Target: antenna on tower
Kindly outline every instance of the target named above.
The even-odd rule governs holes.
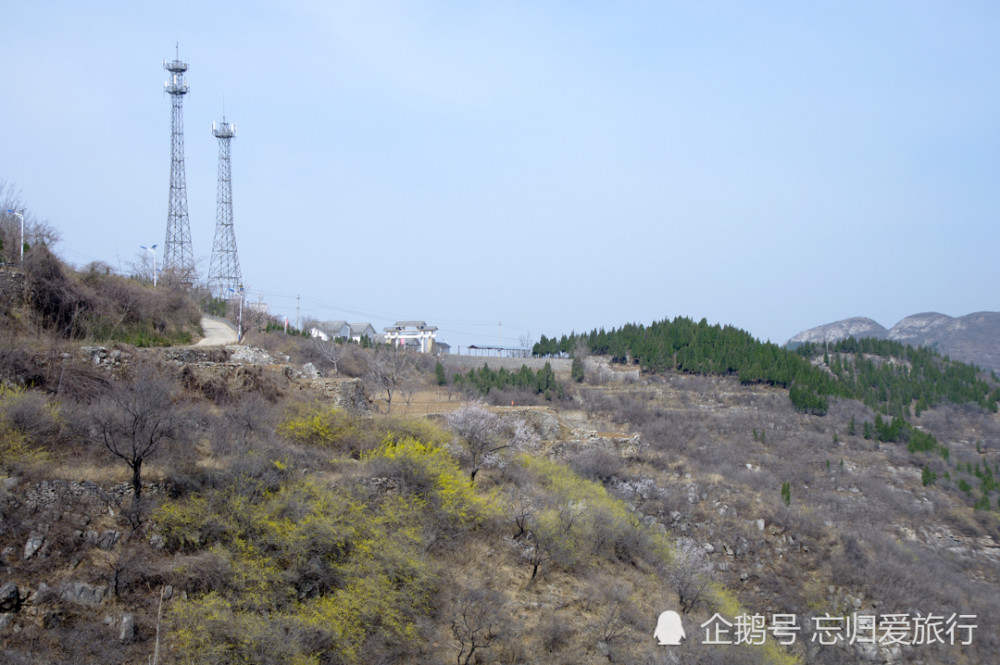
[[[171,167],[167,227],[164,245],[163,274],[166,280],[172,283],[190,287],[196,280],[188,210],[184,156],[183,119],[183,98],[189,90],[184,76],[189,64],[179,59],[179,41],[175,46],[175,59],[169,62],[164,59],[163,66],[171,75],[164,85],[164,91],[172,97]]]
[[[227,123],[224,114],[221,122],[212,124],[213,135],[218,139],[219,147],[218,181],[217,192],[217,219],[208,279],[208,285],[213,298],[225,298],[231,293],[237,293],[242,280],[233,225],[232,188],[230,150],[230,142],[236,135],[236,123]]]

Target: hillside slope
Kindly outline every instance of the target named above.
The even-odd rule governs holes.
[[[1000,312],[978,312],[959,317],[951,317],[943,314],[930,312],[908,316],[888,329],[869,319],[857,317],[819,326],[799,333],[788,340],[785,345],[792,346],[808,342],[820,343],[838,341],[852,336],[856,338],[872,337],[897,341],[914,346],[933,348],[943,355],[991,370],[1000,371]]]
[[[498,407],[493,413],[523,422],[533,434],[525,456],[498,456],[468,484],[470,457],[432,422],[357,414],[337,408],[294,365],[242,360],[223,351],[139,351],[96,365],[113,390],[134,390],[120,378],[138,357],[162,362],[157,371],[175,395],[167,411],[186,424],[177,441],[151,460],[144,483],[143,519],[136,523],[127,469],[76,427],[97,404],[75,411],[67,394],[58,405],[37,393],[5,393],[0,402],[8,447],[15,433],[26,446],[2,457],[0,554],[6,583],[0,593],[0,654],[9,663],[143,662],[154,652],[159,630],[161,662],[388,663],[851,663],[986,663],[1000,658],[1000,637],[987,620],[1000,612],[1000,537],[996,489],[983,478],[1000,477],[991,443],[1000,440],[999,416],[980,409],[947,405],[929,409],[913,421],[948,448],[948,457],[866,437],[861,430],[877,416],[858,402],[834,398],[824,418],[797,412],[781,388],[669,371],[608,381],[615,368],[592,373],[601,384],[578,383],[569,398],[539,406]],[[773,630],[761,630],[764,648],[710,643],[704,623],[758,616],[773,629],[776,615],[797,627],[792,645],[781,647]],[[663,610],[679,611],[689,636],[680,647],[662,647],[651,637]],[[822,617],[873,617],[881,631],[872,645],[847,639],[847,624],[832,627]],[[456,409],[469,397],[426,384],[429,403]],[[931,615],[952,633],[935,642],[913,621]],[[989,506],[976,510],[981,486]]]

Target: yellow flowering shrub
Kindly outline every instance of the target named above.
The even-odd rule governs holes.
[[[215,588],[174,603],[169,617],[178,662],[219,663],[257,663],[265,652],[269,662],[303,665],[317,663],[317,653],[335,654],[335,662],[362,663],[372,638],[402,651],[412,650],[421,638],[416,619],[430,612],[438,575],[427,549],[436,523],[447,522],[454,528],[468,528],[495,510],[492,498],[476,493],[451,455],[443,447],[408,436],[386,434],[381,445],[363,458],[366,469],[419,478],[419,489],[371,495],[357,487],[339,487],[310,478],[289,480],[275,491],[243,495],[234,486],[162,505],[155,514],[156,527],[171,548],[188,551],[212,547],[220,580]]]

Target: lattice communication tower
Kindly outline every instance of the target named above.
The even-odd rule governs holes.
[[[239,292],[242,280],[233,224],[232,190],[230,148],[231,141],[236,135],[236,123],[227,123],[224,114],[221,123],[213,122],[212,131],[219,144],[218,182],[217,191],[217,218],[208,281],[211,294],[217,298],[227,298]]]
[[[184,155],[183,120],[183,97],[189,90],[184,77],[189,63],[179,60],[179,46],[174,61],[163,61],[163,66],[172,76],[164,84],[166,94],[171,95],[172,109],[171,167],[167,227],[164,248],[163,270],[164,278],[171,283],[189,286],[195,284],[196,278],[188,212]]]

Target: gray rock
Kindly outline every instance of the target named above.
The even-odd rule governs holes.
[[[107,592],[107,586],[96,586],[81,582],[71,582],[63,585],[60,589],[60,596],[63,600],[89,606],[96,606],[102,603]]]
[[[16,584],[8,581],[0,585],[0,613],[16,612],[20,609],[21,601],[19,590]]]
[[[53,594],[52,590],[45,582],[41,582],[38,587],[28,598],[28,602],[33,605],[39,605],[48,601],[52,598]]]
[[[44,543],[44,535],[34,532],[30,534],[24,548],[23,557],[26,560],[32,556],[41,548]]]
[[[13,614],[9,613],[0,614],[0,633],[11,623],[13,618]]]
[[[120,532],[112,530],[106,530],[101,534],[97,544],[100,549],[105,550],[110,550],[118,541],[120,537]]]
[[[121,622],[121,626],[119,634],[119,640],[123,643],[130,643],[136,636],[135,616],[131,613],[125,613],[122,618]]]

